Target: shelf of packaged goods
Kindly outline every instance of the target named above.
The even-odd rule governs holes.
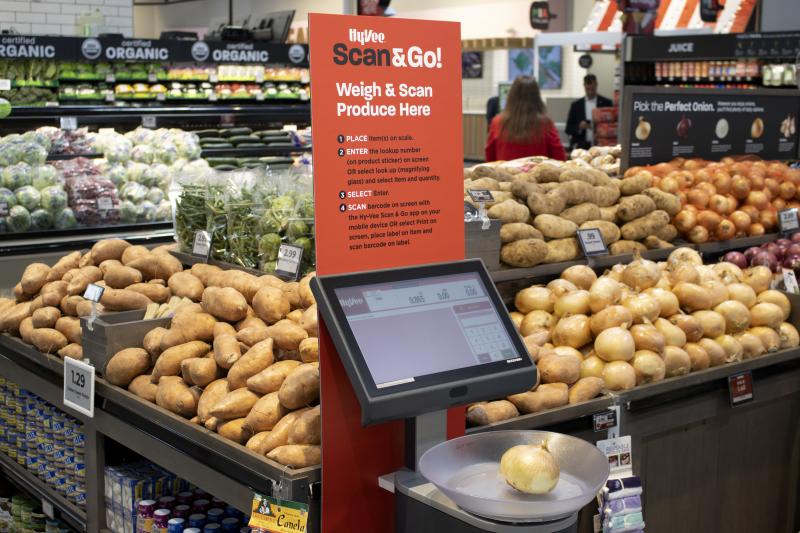
[[[87,248],[91,247],[97,241],[104,238],[122,238],[134,244],[151,245],[168,243],[174,240],[174,232],[172,222],[154,222],[150,223],[122,224],[115,226],[103,226],[75,228],[67,230],[53,230],[34,232],[27,232],[23,234],[6,233],[0,234],[0,256],[9,255],[50,253]]]
[[[57,512],[53,516],[63,520],[73,528],[80,531],[88,531],[86,512],[76,505],[70,502],[55,490],[26,469],[4,454],[0,453],[0,469],[5,477],[22,490],[37,499],[49,502]]]

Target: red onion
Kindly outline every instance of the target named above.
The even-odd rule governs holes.
[[[742,269],[746,268],[748,261],[746,257],[743,253],[736,251],[731,251],[724,255],[723,260],[724,261],[731,263]]]
[[[756,246],[754,246],[745,250],[744,254],[747,260],[751,261],[754,256],[758,253],[762,251],[760,247]]]
[[[776,272],[779,266],[779,261],[773,253],[763,250],[762,250],[753,257],[750,262],[751,266],[767,266],[771,271]]]
[[[786,251],[785,256],[798,255],[800,255],[800,243],[793,243],[788,247]]]
[[[791,246],[792,242],[790,239],[784,238],[780,238],[775,241],[775,242],[778,246],[787,248]]]
[[[796,232],[791,235],[791,240],[794,242],[800,242],[800,232]]]
[[[770,242],[763,245],[762,248],[765,251],[770,253],[774,255],[779,262],[783,257],[783,250],[774,242]]]
[[[787,256],[784,260],[782,264],[783,268],[792,269],[795,273],[800,272],[800,255],[791,254]]]

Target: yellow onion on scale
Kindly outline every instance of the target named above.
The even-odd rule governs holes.
[[[556,460],[547,448],[547,441],[539,445],[520,445],[512,447],[503,454],[500,464],[500,473],[509,485],[522,492],[530,494],[545,494],[551,491],[557,485],[560,475],[560,469]]]

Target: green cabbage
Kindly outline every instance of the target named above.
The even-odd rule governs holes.
[[[60,186],[50,186],[41,190],[41,204],[44,209],[51,212],[56,212],[60,211],[66,207],[68,199],[67,194]]]
[[[65,208],[56,214],[54,218],[54,225],[56,229],[69,229],[73,228],[77,226],[77,221],[73,211],[69,208]]]
[[[41,199],[41,195],[39,191],[30,185],[18,188],[15,192],[18,203],[29,211],[32,211],[38,207],[39,207]]]
[[[27,231],[31,226],[31,216],[28,210],[24,207],[20,205],[16,205],[10,209],[8,217],[6,218],[6,222],[9,232],[18,232],[16,233]]]

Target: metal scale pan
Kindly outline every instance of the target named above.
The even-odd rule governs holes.
[[[593,499],[609,476],[609,465],[603,453],[590,443],[574,437],[546,431],[498,431],[471,435],[444,442],[428,450],[420,459],[419,472],[464,511],[496,521],[516,523],[542,522],[555,520],[574,514]],[[525,494],[511,487],[499,473],[499,466],[502,455],[513,446],[525,444],[541,444],[545,439],[560,468],[560,480],[550,493],[542,495]]]

